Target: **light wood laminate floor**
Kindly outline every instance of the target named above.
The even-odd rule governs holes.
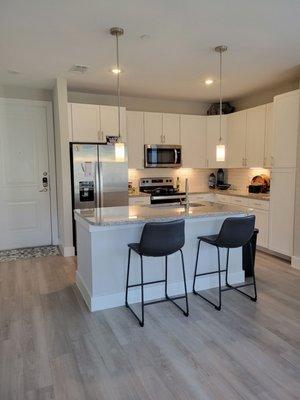
[[[224,292],[222,312],[218,312],[194,295],[189,295],[191,316],[187,319],[172,304],[164,303],[146,307],[145,328],[140,328],[128,310],[123,307],[91,314],[87,309],[74,285],[75,259],[58,256],[0,264],[0,400],[25,400],[50,399],[61,400],[126,399],[165,400],[171,399],[286,400],[300,398],[299,348],[300,330],[299,312],[300,298],[300,272],[292,269],[286,262],[258,252],[256,264],[259,295],[259,303],[254,303],[236,293]]]

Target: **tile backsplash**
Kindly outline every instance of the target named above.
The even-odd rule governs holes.
[[[135,169],[129,169],[128,180],[132,182],[132,187],[138,188],[140,178],[149,177],[173,177],[175,185],[178,176],[180,179],[181,190],[184,190],[185,183],[185,179],[188,178],[189,182],[190,191],[196,192],[197,191],[206,191],[208,188],[208,181],[210,173],[213,172],[216,174],[217,170],[182,168],[176,169],[162,168],[158,168],[153,170],[149,169],[143,169],[139,170]],[[258,168],[241,169],[224,169],[227,181],[231,184],[233,189],[242,190],[247,190],[252,178],[256,175],[263,174],[270,175],[270,171],[266,169]]]

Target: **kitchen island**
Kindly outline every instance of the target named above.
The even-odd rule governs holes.
[[[127,243],[139,242],[143,227],[146,222],[165,221],[180,219],[185,219],[185,245],[183,249],[185,263],[188,293],[192,291],[192,286],[197,244],[197,236],[214,234],[218,233],[224,219],[230,216],[238,216],[247,215],[252,210],[239,206],[206,202],[199,204],[190,204],[189,208],[177,205],[158,205],[111,207],[80,210],[75,210],[77,241],[77,262],[76,283],[89,309],[95,311],[125,305],[125,286],[128,250]],[[168,290],[170,295],[182,294],[183,288],[180,253],[169,256],[169,265]],[[163,279],[164,269],[164,258],[144,257],[144,281]],[[217,263],[217,253],[215,247],[202,243],[197,272],[215,270]],[[229,281],[233,283],[241,283],[244,279],[244,273],[242,269],[242,249],[233,249],[230,254]],[[164,288],[163,284],[145,286],[145,300],[161,299],[164,295]],[[201,290],[217,286],[217,275],[208,275],[198,279],[196,289]],[[131,283],[140,283],[139,256],[132,253]],[[140,302],[140,288],[134,288],[130,290],[129,303]],[[221,250],[221,264],[225,266],[225,251]]]

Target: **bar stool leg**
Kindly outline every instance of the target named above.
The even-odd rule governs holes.
[[[187,293],[186,280],[184,263],[184,259],[183,254],[181,249],[180,249],[182,265],[183,276],[184,286],[184,296],[169,297],[167,293],[167,286],[168,268],[168,264],[167,257],[166,255],[165,262],[165,296],[167,300],[173,303],[176,307],[182,311],[185,316],[189,316],[189,310]],[[173,300],[178,299],[185,298],[186,304],[186,311]]]
[[[140,256],[140,260],[141,280],[141,284],[135,285],[133,286],[140,286],[141,288],[141,300],[142,318],[140,319],[139,317],[131,307],[128,302],[128,298],[129,280],[130,263],[131,259],[131,250],[129,247],[128,260],[128,264],[126,281],[125,304],[127,308],[131,311],[134,316],[138,321],[141,327],[145,326],[144,325],[144,288],[143,267],[143,259],[141,255]]]
[[[218,265],[218,269],[217,271],[202,273],[204,274],[197,274],[198,259],[199,259],[200,246],[201,240],[199,240],[198,244],[196,260],[195,268],[194,273],[193,288],[193,292],[196,296],[197,295],[207,302],[213,306],[219,311],[221,310],[221,291],[222,293],[221,286],[221,275],[222,269],[221,271],[220,254],[219,248],[217,245]],[[218,275],[218,304],[215,303],[208,299],[197,291],[195,289],[195,284],[197,276],[202,276],[207,275],[214,274],[217,273]]]
[[[252,283],[239,285],[236,287],[230,284],[229,285],[228,278],[229,250],[228,248],[227,250],[226,273],[226,286],[230,289],[232,289],[247,297],[251,300],[255,302],[257,301],[257,292],[255,275],[254,266],[254,262],[252,250],[252,244],[253,243],[249,242],[250,252],[249,250],[250,255],[252,271],[253,275],[253,281]],[[240,290],[240,288],[248,286],[252,286],[253,284],[254,290],[254,296],[252,296]]]

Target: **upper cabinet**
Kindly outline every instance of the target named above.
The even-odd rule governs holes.
[[[236,168],[245,167],[246,149],[246,136],[247,128],[246,124],[247,116],[247,111],[240,111],[228,115],[227,119],[228,123],[227,130],[228,156],[227,166],[230,168]]]
[[[71,103],[72,123],[72,141],[77,142],[96,142],[101,140],[100,121],[100,109],[98,105],[83,104]]]
[[[180,142],[180,115],[176,114],[170,114],[164,113],[162,118],[163,124],[163,143],[166,144],[172,145],[173,144],[178,145]]]
[[[119,131],[118,120],[118,107],[114,106],[106,106],[100,105],[100,116],[101,134],[101,138],[105,143],[106,139],[106,136],[118,136]],[[126,111],[125,107],[120,107],[120,126],[121,140],[126,143]]]
[[[263,167],[264,163],[264,144],[265,140],[266,118],[266,105],[255,107],[247,110],[246,121],[246,146],[245,161],[244,163],[246,167]]]
[[[180,116],[177,114],[171,114],[151,112],[145,112],[144,115],[145,140],[145,144],[167,144],[180,144]]]
[[[274,97],[274,133],[272,155],[272,166],[276,168],[289,167],[296,167],[297,143],[299,132],[299,123],[300,89]]]
[[[71,115],[71,121],[68,123],[71,125],[72,133],[72,141],[77,142],[106,142],[106,136],[112,135],[117,136],[118,134],[118,107],[112,106],[104,106],[76,103],[71,103],[69,106],[69,115]],[[121,127],[121,137],[123,141],[126,141],[126,108],[121,107],[120,117]]]
[[[143,152],[144,146],[144,113],[136,111],[127,111],[126,115],[127,119],[127,134],[128,156],[128,167],[135,169],[142,169],[144,166],[144,156]]]
[[[215,115],[213,116],[207,116],[206,127],[206,156],[207,160],[205,165],[210,168],[226,168],[226,162],[216,162],[216,147],[219,143],[220,133],[220,115]],[[227,115],[222,115],[221,122],[222,120],[222,144],[227,144]],[[225,158],[227,159],[227,153]]]
[[[180,125],[181,129],[182,160],[182,166],[189,168],[202,168],[206,167],[206,123],[207,117],[203,116],[189,115],[181,115]]]
[[[267,104],[266,105],[266,123],[265,136],[264,157],[264,168],[271,168],[272,166],[272,159],[273,139],[274,127],[273,118],[273,103],[269,103]]]

